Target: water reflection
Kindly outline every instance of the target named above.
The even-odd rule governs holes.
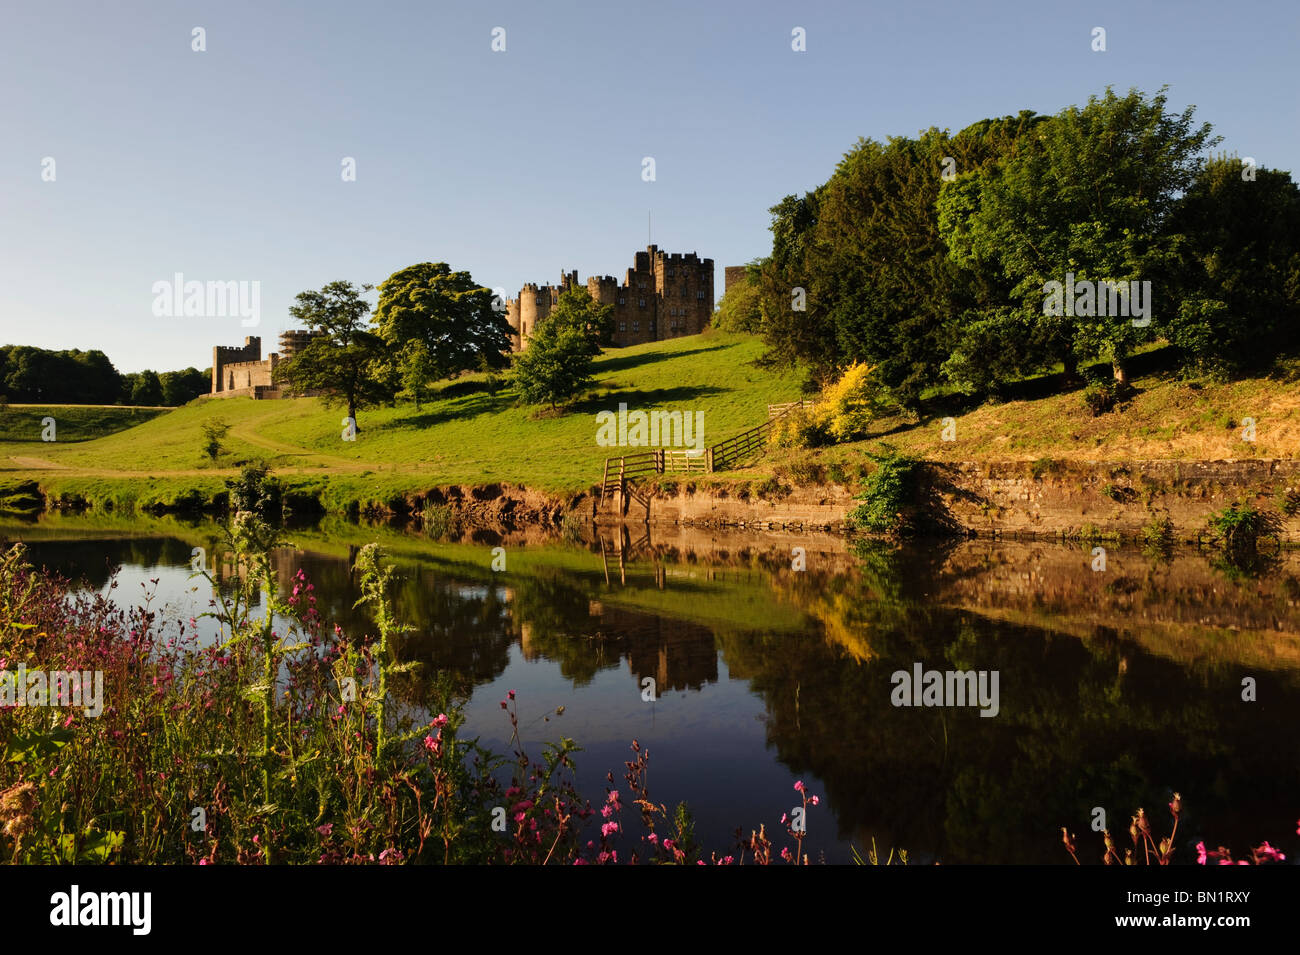
[[[277,574],[286,583],[301,566],[314,583],[320,611],[350,632],[365,632],[349,554],[377,533],[399,564],[397,614],[416,628],[401,642],[400,656],[426,664],[395,689],[411,704],[424,700],[432,670],[449,671],[470,699],[470,730],[503,750],[508,736],[496,704],[508,686],[538,715],[525,728],[530,740],[572,735],[584,748],[579,783],[599,799],[607,769],[617,773],[633,736],[652,748],[655,797],[695,806],[704,842],[725,849],[736,826],[777,825],[798,777],[824,796],[808,844],[831,861],[848,861],[848,844],[906,847],[918,862],[1063,862],[1059,826],[1079,831],[1082,853],[1092,851],[1087,826],[1094,807],[1106,807],[1113,830],[1123,832],[1138,805],[1153,814],[1176,788],[1188,804],[1179,832],[1179,856],[1186,861],[1196,840],[1242,846],[1265,839],[1291,853],[1300,799],[1300,740],[1293,730],[1300,707],[1300,558],[1284,553],[1263,577],[1232,579],[1195,551],[1158,555],[1111,547],[1105,573],[1094,573],[1086,547],[972,541],[942,545],[849,547],[835,538],[768,539],[689,532],[598,538],[576,546],[510,544],[508,573],[493,573],[487,544],[434,544],[394,533],[336,529],[276,555]],[[157,577],[177,610],[185,604],[191,547],[208,546],[221,576],[236,574],[211,528],[171,528],[161,537],[78,539],[75,526],[31,543],[33,558],[104,587],[111,567],[121,563],[127,596],[138,581]],[[931,669],[997,670],[1002,701],[997,718],[985,719],[974,708],[896,708],[890,703],[891,674],[918,662]],[[807,571],[790,570],[792,541],[807,548]],[[1241,699],[1245,677],[1256,680],[1256,703]],[[645,680],[653,679],[659,700],[643,704]],[[9,537],[34,537],[28,528],[10,527]]]

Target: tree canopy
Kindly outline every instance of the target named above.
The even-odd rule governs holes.
[[[304,349],[275,368],[275,379],[295,391],[317,393],[332,402],[344,405],[355,424],[358,409],[393,400],[393,388],[389,377],[382,372],[389,356],[383,338],[370,329],[367,320],[371,308],[361,295],[374,289],[371,285],[354,286],[349,281],[334,281],[317,290],[299,293],[289,313],[311,331],[318,333]]]
[[[1206,153],[1218,143],[1209,124],[1193,121],[1193,107],[1171,111],[1164,88],[1152,96],[1108,90],[1048,117],[1029,111],[974,123],[954,134],[934,128],[881,142],[860,139],[819,187],[771,207],[771,254],[752,265],[750,280],[724,299],[722,324],[761,331],[772,363],[803,366],[825,384],[857,361],[867,364],[896,401],[915,410],[929,391],[952,388],[995,396],[1013,381],[1062,366],[1070,378],[1081,361],[1109,360],[1116,380],[1126,381],[1128,359],[1144,342],[1169,342],[1184,368],[1244,369],[1300,352],[1300,193],[1289,174]]]
[[[379,297],[374,318],[375,330],[389,346],[388,363],[391,376],[418,405],[428,383],[487,366],[499,369],[507,365],[511,329],[494,305],[494,292],[477,284],[468,272],[453,271],[446,263],[425,263],[415,264],[391,275],[379,285]]]

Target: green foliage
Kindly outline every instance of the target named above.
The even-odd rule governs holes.
[[[860,139],[823,186],[803,197],[788,196],[772,210],[773,255],[760,274],[764,334],[774,361],[803,363],[824,381],[855,361],[876,366],[880,383],[908,408],[916,408],[923,390],[939,380],[953,321],[982,294],[996,297],[996,289],[978,289],[974,275],[954,266],[940,237],[936,203],[949,157],[962,173],[974,169],[1009,150],[1035,119],[1029,114],[975,124],[953,137],[933,127],[914,138],[892,136],[886,144]],[[805,289],[805,308],[799,311],[792,292],[797,288]]]
[[[162,405],[179,406],[211,392],[211,378],[210,371],[205,373],[193,367],[182,370],[165,372],[159,377],[163,395]]]
[[[602,305],[594,301],[584,286],[570,286],[561,293],[558,301],[541,324],[553,326],[556,333],[571,329],[583,335],[588,342],[588,351],[593,358],[601,353],[601,344],[609,344],[612,340],[614,306]]]
[[[1147,333],[1127,315],[1050,315],[1043,302],[1050,282],[1064,283],[1069,272],[1076,282],[1147,280],[1162,291],[1160,301],[1166,320],[1175,308],[1171,292],[1175,255],[1181,240],[1168,228],[1178,197],[1193,182],[1202,150],[1213,142],[1208,124],[1193,128],[1191,107],[1180,114],[1168,113],[1163,89],[1149,100],[1134,89],[1122,98],[1109,89],[1082,107],[1068,107],[1037,127],[1036,134],[1004,161],[986,170],[965,196],[965,209],[948,209],[946,237],[957,260],[993,263],[1015,283],[1011,293],[1029,330],[1020,353],[1027,364],[1042,364],[1047,355],[1072,356],[1103,355],[1113,361],[1121,381],[1126,358]]]
[[[270,521],[279,517],[283,491],[280,481],[270,475],[268,467],[263,466],[247,466],[242,469],[239,477],[225,480],[231,513],[247,512]]]
[[[335,281],[318,290],[299,293],[289,313],[311,331],[318,333],[304,349],[275,368],[275,380],[298,392],[316,392],[332,402],[344,405],[355,422],[358,409],[392,400],[395,389],[388,364],[389,354],[383,338],[367,329],[366,318],[371,308],[361,295],[372,290],[370,284],[356,288],[348,281]]]
[[[1300,346],[1300,193],[1286,171],[1248,168],[1235,156],[1221,155],[1203,163],[1174,213],[1172,229],[1184,237],[1179,278],[1185,297],[1169,336],[1184,352],[1189,366],[1235,373],[1267,367],[1280,354],[1294,354]]]
[[[865,479],[863,493],[857,497],[862,502],[846,515],[846,523],[850,529],[881,533],[899,533],[906,530],[904,512],[914,493],[913,480],[920,461],[900,454],[886,447],[882,452],[866,454],[876,465],[875,470]]]
[[[134,405],[153,406],[162,405],[164,401],[163,387],[157,373],[151,370],[146,370],[137,374],[127,376],[125,380],[128,391],[129,403]]]
[[[0,389],[9,401],[17,403],[84,404],[113,404],[123,399],[123,379],[103,352],[98,350],[82,351],[77,349],[56,351],[21,345],[2,345],[0,349]],[[128,388],[125,397],[129,403],[130,392]]]
[[[224,449],[223,442],[230,428],[230,424],[220,417],[203,422],[200,427],[204,438],[203,450],[214,464]]]
[[[1170,111],[1164,89],[1151,96],[1107,90],[1048,118],[1029,112],[976,123],[953,136],[933,128],[911,137],[858,141],[822,186],[771,207],[772,255],[755,263],[750,277],[759,299],[756,311],[747,304],[752,283],[739,287],[720,324],[762,328],[772,363],[803,364],[824,381],[855,360],[876,366],[881,384],[908,409],[917,411],[924,392],[937,387],[1004,397],[1013,383],[1061,365],[1070,380],[1081,362],[1103,358],[1123,386],[1134,351],[1161,337],[1175,345],[1185,368],[1227,375],[1300,351],[1300,192],[1286,172],[1252,168],[1248,177],[1237,158],[1203,159],[1217,140],[1208,124],[1193,123],[1193,110]],[[1056,312],[1053,292],[1070,274],[1076,283],[1150,282],[1150,322],[1086,305]]]
[[[1174,542],[1175,538],[1173,524],[1168,516],[1156,514],[1142,527],[1141,538],[1146,545],[1159,548],[1169,548]]]
[[[763,320],[761,286],[761,274],[767,260],[757,259],[747,264],[744,278],[729,287],[718,305],[718,310],[712,322],[714,328],[726,331],[749,333],[761,333]]]
[[[593,345],[591,336],[582,328],[567,324],[544,321],[531,339],[528,348],[515,356],[510,379],[524,401],[530,404],[547,404],[553,409],[583,392],[593,381]]]
[[[448,264],[426,262],[407,267],[381,282],[374,320],[375,329],[388,346],[388,373],[418,405],[423,400],[428,384],[466,371],[504,367],[510,344],[510,328],[497,308],[492,291],[477,284],[468,272],[453,272]]]
[[[1235,502],[1228,507],[1209,516],[1207,527],[1211,534],[1212,543],[1230,557],[1251,557],[1261,553],[1261,544],[1273,552],[1280,544],[1281,521],[1276,514],[1259,510],[1248,504],[1242,506]],[[1272,546],[1263,543],[1271,539]]]

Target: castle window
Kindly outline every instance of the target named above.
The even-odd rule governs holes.
[[[633,332],[640,332],[640,321],[633,321]]]
[[[625,303],[625,298],[623,297],[619,297],[618,300],[618,304],[620,305],[624,305]]]
[[[646,305],[645,299],[643,298],[642,297],[639,301],[639,307],[644,308]]]
[[[701,301],[705,299],[705,295],[703,291],[697,291],[697,300],[701,300]]]
[[[627,330],[627,325],[626,321],[624,321],[619,323],[619,331],[625,333]]]

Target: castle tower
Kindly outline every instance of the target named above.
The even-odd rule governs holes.
[[[223,374],[224,366],[237,363],[261,361],[261,336],[246,336],[242,347],[215,346],[213,350],[212,383],[212,393],[214,394],[227,390]]]
[[[506,320],[511,330],[512,340],[510,350],[516,352],[521,350],[520,323],[520,298],[506,300]]]

